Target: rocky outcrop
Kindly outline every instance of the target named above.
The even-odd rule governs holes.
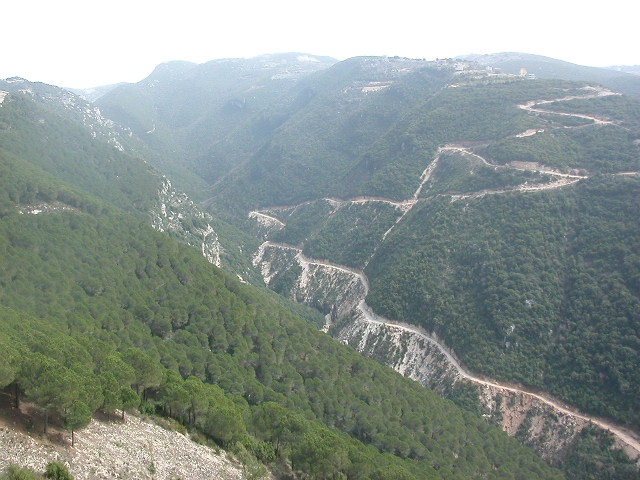
[[[500,427],[511,436],[516,436],[526,445],[534,449],[547,460],[552,461],[560,457],[580,430],[589,423],[586,419],[562,412],[528,393],[515,391],[512,387],[504,387],[490,382],[482,383],[470,379],[462,373],[443,350],[441,341],[436,342],[435,337],[403,327],[373,322],[357,311],[348,318],[334,324],[329,331],[332,336],[352,346],[358,351],[387,365],[404,375],[444,395],[458,382],[469,382],[479,387],[481,405],[486,418]]]
[[[328,331],[333,337],[353,347],[361,353],[389,366],[403,375],[414,380],[427,387],[441,393],[446,392],[450,387],[461,379],[461,375],[437,346],[426,338],[404,329],[390,325],[370,321],[361,311],[355,311],[350,316],[332,324]]]
[[[264,242],[253,257],[253,263],[260,271],[264,280],[268,284],[280,273],[294,266],[300,268],[300,272],[289,294],[293,300],[316,307],[326,314],[328,324],[337,319],[344,318],[360,301],[366,294],[367,286],[362,275],[349,269],[317,261],[312,261],[303,255],[301,249],[271,242]]]
[[[151,212],[153,228],[161,232],[166,232],[175,237],[182,242],[201,250],[204,257],[211,263],[219,267],[221,266],[220,254],[221,248],[218,236],[209,222],[213,221],[212,217],[201,209],[183,193],[173,188],[170,181],[164,176],[158,195],[158,199],[155,207]]]

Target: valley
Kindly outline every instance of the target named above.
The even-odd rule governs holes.
[[[233,453],[246,478],[385,480],[484,478],[503,480],[546,478],[627,480],[638,473],[640,409],[639,316],[640,100],[587,78],[546,79],[510,74],[463,59],[416,60],[399,57],[357,57],[343,61],[294,53],[207,62],[168,62],[141,82],[110,87],[93,105],[61,88],[16,78],[0,82],[0,386],[7,402],[29,406],[40,444],[61,437],[55,453],[82,479],[92,467],[109,469],[98,457],[113,446],[97,447],[81,462],[63,438],[106,440],[117,426],[95,420],[139,412],[207,444]],[[129,450],[142,461],[122,476],[188,477],[197,470],[170,471],[137,440]],[[5,460],[44,468],[16,447],[31,442],[7,428],[1,440],[7,447]],[[136,421],[133,430],[165,438]]]

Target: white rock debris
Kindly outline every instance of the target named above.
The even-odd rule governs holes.
[[[77,209],[66,204],[56,201],[52,202],[41,202],[36,204],[22,205],[18,205],[18,210],[20,214],[29,214],[36,215],[44,213],[59,213],[65,211],[72,211],[77,212]]]
[[[343,267],[317,261],[312,261],[303,255],[300,249],[286,245],[269,242],[264,242],[253,257],[254,266],[259,267],[266,284],[270,283],[276,275],[294,266],[301,268],[301,272],[291,293],[291,297],[296,301],[318,307],[331,313],[328,320],[341,318],[354,308],[366,293],[367,286],[362,275]]]
[[[0,426],[0,465],[16,464],[42,472],[50,461],[65,463],[76,480],[101,479],[155,479],[159,480],[179,478],[186,480],[197,480],[205,478],[214,478],[222,480],[239,480],[244,479],[240,464],[207,447],[197,444],[181,433],[163,428],[151,421],[128,415],[125,422],[117,420],[109,422],[93,420],[88,427],[75,433],[75,445],[73,449],[65,439],[67,432],[56,434],[57,440],[53,442],[35,434],[27,435],[7,426]]]
[[[251,211],[248,215],[251,219],[255,220],[258,229],[263,238],[267,238],[271,234],[285,227],[285,223],[273,216],[263,212],[255,211]]]

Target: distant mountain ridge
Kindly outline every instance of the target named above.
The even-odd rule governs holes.
[[[186,160],[181,166],[212,182],[228,171],[231,165],[260,146],[271,132],[290,114],[286,106],[292,102],[285,92],[302,79],[335,64],[335,59],[304,54],[291,53],[268,55],[247,59],[220,59],[197,65],[189,62],[170,62],[160,65],[145,79],[135,84],[122,85],[99,99],[96,104],[112,119],[127,126],[153,149],[169,157],[177,156]],[[197,190],[202,194],[199,186],[176,170],[177,162],[164,162],[163,169],[192,194]]]
[[[605,86],[629,95],[640,97],[640,78],[631,71],[627,72],[625,66],[618,69],[614,67],[605,68],[584,66],[544,56],[514,52],[502,52],[504,53],[464,55],[457,58],[477,62],[483,65],[497,67],[508,73],[519,74],[521,69],[525,69],[529,73],[533,74],[540,78],[549,78],[569,80],[598,82]]]
[[[640,75],[640,65],[620,65],[618,66],[614,66],[606,67],[609,69],[622,72],[630,73],[636,75]]]
[[[88,88],[80,89],[72,88],[68,88],[68,90],[80,96],[86,100],[90,102],[94,102],[98,99],[112,90],[126,83],[120,81],[119,83]]]

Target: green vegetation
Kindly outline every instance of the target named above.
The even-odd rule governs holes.
[[[562,459],[562,467],[568,478],[586,480],[624,480],[638,478],[638,471],[637,466],[622,450],[612,448],[613,440],[610,434],[591,427],[585,427],[572,443],[565,458]]]
[[[69,472],[66,466],[58,462],[50,462],[46,467],[44,477],[48,479],[59,480],[73,480],[73,476]]]
[[[480,200],[450,203],[448,199],[432,200],[415,211],[390,235],[366,269],[371,282],[371,290],[367,300],[374,310],[394,319],[419,324],[437,332],[472,369],[495,376],[544,388],[588,411],[636,424],[640,421],[635,405],[640,382],[637,352],[640,346],[635,332],[640,326],[637,252],[640,247],[637,214],[640,183],[636,178],[603,177],[584,182],[572,189],[546,193],[490,196]]]
[[[423,196],[430,196],[443,193],[452,194],[471,193],[489,189],[511,188],[525,183],[530,184],[549,182],[551,177],[531,172],[492,167],[473,157],[456,153],[445,152],[441,156],[438,164],[429,181],[425,184]]]
[[[249,429],[261,438],[250,420],[252,410],[268,401],[275,401],[304,418],[302,434],[312,427],[333,442],[338,437],[316,422],[320,420],[346,430],[381,449],[418,459],[417,473],[436,462],[452,473],[462,468],[439,442],[422,434],[414,441],[410,432],[426,431],[470,434],[467,423],[478,429],[470,443],[482,445],[482,422],[453,411],[450,405],[425,392],[418,386],[391,373],[330,340],[257,293],[207,265],[197,255],[166,240],[163,236],[140,228],[122,218],[113,222],[68,214],[44,216],[9,216],[2,220],[3,255],[2,304],[13,308],[3,310],[3,334],[19,354],[21,365],[15,379],[23,395],[42,406],[44,414],[71,415],[73,405],[82,400],[92,411],[109,401],[109,409],[123,408],[124,398],[107,397],[114,385],[134,389],[147,401],[188,424],[196,425],[222,445],[241,440]],[[399,412],[415,411],[420,423],[403,424]],[[394,400],[392,395],[376,391],[383,385],[403,394]],[[396,434],[407,438],[406,450],[397,451]],[[295,441],[291,443],[306,451],[314,444]],[[345,440],[345,449],[362,449],[352,440]],[[515,447],[497,431],[494,440]],[[30,239],[28,246],[18,247],[22,236]],[[5,232],[25,232],[8,240]],[[312,464],[304,463],[299,469],[316,469]],[[289,455],[307,457],[293,449]],[[64,267],[52,259],[65,259]],[[399,413],[389,416],[388,408]]]
[[[259,58],[240,61],[221,60],[199,65],[183,62],[171,62],[160,66],[146,79],[136,84],[120,86],[98,100],[97,104],[108,117],[128,126],[154,151],[162,155],[153,164],[174,179],[177,172],[183,181],[178,184],[196,198],[204,193],[204,182],[213,183],[257,151],[279,126],[309,100],[307,89],[295,88],[297,75],[291,76],[291,70],[299,69],[299,75],[328,68],[335,60],[317,56],[318,62],[299,62],[294,54],[284,54],[269,58]],[[177,155],[182,162],[174,161]]]
[[[594,178],[578,187],[554,192],[496,196],[450,204],[448,198],[433,198],[434,194],[468,193],[550,181],[552,176],[490,167],[470,157],[445,153],[422,192],[423,201],[400,223],[382,245],[378,244],[389,220],[376,221],[372,210],[343,209],[332,215],[308,210],[304,216],[292,213],[285,228],[273,236],[275,240],[301,245],[308,256],[361,268],[372,252],[376,252],[366,271],[372,286],[368,301],[375,310],[391,318],[426,326],[439,332],[465,362],[477,371],[547,389],[586,410],[636,424],[640,420],[633,406],[638,365],[635,359],[638,299],[633,252],[638,235],[633,214],[636,179],[618,177]],[[515,161],[536,162],[556,169],[594,175],[640,170],[640,154],[635,133],[640,115],[636,99],[617,96],[547,103],[539,108],[609,117],[616,125],[599,126],[574,118],[548,114],[531,114],[516,106],[530,101],[588,94],[583,84],[554,80],[527,81],[515,78],[507,82],[470,81],[453,88],[423,91],[374,141],[360,151],[348,174],[326,171],[322,173],[343,198],[358,195],[374,195],[401,200],[411,198],[421,173],[434,157],[439,146],[459,141],[494,163],[502,165]],[[288,186],[259,179],[259,185],[269,184],[269,196],[291,193],[290,183],[302,185],[318,171],[303,173],[294,170],[279,179]],[[280,165],[284,170],[298,154],[288,148],[290,137],[284,129],[277,132]],[[257,177],[244,177],[253,198],[242,199],[252,205],[283,203],[280,198],[265,199],[251,189]],[[216,194],[225,199],[240,175],[238,170]],[[406,84],[402,88],[415,94],[425,84]],[[545,130],[534,135],[515,136],[529,129]],[[313,196],[315,190],[304,187],[305,195]],[[609,245],[592,252],[594,245]],[[291,271],[285,284],[293,282]]]
[[[66,184],[91,193],[109,203],[130,212],[147,212],[153,206],[160,183],[160,176],[153,173],[149,166],[141,160],[132,158],[106,142],[94,140],[90,129],[78,124],[78,120],[55,104],[36,102],[23,95],[9,95],[0,107],[0,143],[4,152],[12,154],[31,163],[30,168],[38,168],[46,172],[52,177],[64,177]]]
[[[640,130],[640,99],[616,95],[611,95],[598,98],[586,99],[576,99],[568,101],[545,104],[543,108],[546,110],[574,113],[600,117],[612,121],[617,124],[632,131],[636,131]]]
[[[321,222],[327,218],[334,210],[333,206],[325,200],[318,200],[279,212],[275,212],[272,214],[285,223],[286,227],[270,236],[274,241],[287,243],[291,245],[298,245],[302,244],[314,233],[320,228]]]
[[[227,181],[217,184],[213,191],[215,205],[232,206],[238,213],[244,209],[266,206],[294,204],[327,196],[345,198],[353,196],[358,186],[366,182],[371,174],[370,162],[371,152],[379,150],[378,143],[415,103],[417,98],[429,97],[442,88],[450,77],[450,72],[436,70],[423,63],[398,59],[356,58],[338,64],[328,70],[309,77],[296,88],[308,100],[297,105],[298,110],[273,132],[267,142],[243,163],[239,165],[226,177]],[[387,81],[387,87],[377,92],[365,93],[362,88],[380,81]],[[411,72],[402,75],[397,73],[404,68]]]
[[[73,480],[73,476],[69,472],[66,466],[59,462],[51,462],[47,464],[44,474],[40,475],[32,469],[27,467],[21,467],[17,465],[10,465],[6,467],[0,477],[1,480],[33,480],[42,479],[65,480]]]
[[[400,210],[392,205],[381,202],[360,204],[356,203],[344,206],[332,215],[322,224],[320,229],[304,243],[304,253],[313,258],[330,259],[334,262],[356,268],[363,268],[385,233],[394,223],[401,214]]]
[[[3,480],[37,480],[38,477],[35,471],[27,467],[20,467],[16,465],[8,465],[4,470],[4,472],[0,478]]]
[[[503,164],[516,161],[536,162],[563,170],[570,169],[580,169],[595,173],[610,173],[624,171],[637,171],[640,167],[640,150],[635,143],[636,136],[616,126],[603,126],[603,127],[539,133],[529,137],[505,139],[484,149],[481,153],[495,163]]]
[[[481,142],[493,141],[544,125],[542,120],[517,108],[517,104],[533,99],[562,97],[567,94],[562,87],[572,89],[574,85],[563,82],[526,82],[515,79],[509,83],[466,86],[444,89],[431,97],[415,102],[390,130],[373,145],[362,164],[366,164],[369,174],[367,180],[356,186],[357,194],[377,195],[400,200],[410,198],[419,184],[420,175],[434,157],[439,146],[455,142]]]
[[[92,413],[99,409],[112,413],[137,408],[170,416],[228,448],[240,444],[253,456],[272,466],[292,464],[297,478],[321,478],[340,475],[353,479],[381,476],[388,471],[400,472],[407,478],[461,478],[483,475],[489,478],[559,478],[559,474],[496,429],[429,392],[327,337],[261,292],[208,264],[199,253],[146,226],[136,217],[64,184],[26,160],[0,152],[2,170],[0,234],[0,301],[1,385],[20,402],[23,398],[36,404],[44,416],[43,431],[51,423],[74,432],[87,424]],[[25,202],[50,202],[54,199],[74,209],[37,214],[19,213]]]

